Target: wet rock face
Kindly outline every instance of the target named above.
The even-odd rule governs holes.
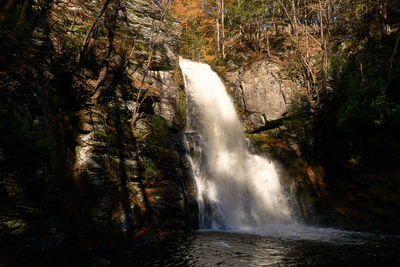
[[[265,61],[259,61],[247,67],[243,67],[236,71],[227,73],[225,77],[228,86],[232,88],[235,102],[239,107],[246,130],[249,131],[255,130],[265,126],[269,123],[283,118],[287,114],[291,101],[292,96],[297,87],[296,83],[292,81],[289,77],[282,72],[282,68],[278,64]]]

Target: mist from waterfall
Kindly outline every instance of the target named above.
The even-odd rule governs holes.
[[[186,127],[185,134],[190,163],[195,181],[197,198],[199,207],[199,223],[200,229],[228,230],[237,231],[256,231],[267,226],[293,221],[287,201],[282,189],[275,164],[266,158],[253,154],[249,150],[243,130],[231,99],[218,75],[206,64],[180,59],[180,65],[184,78],[186,90]]]

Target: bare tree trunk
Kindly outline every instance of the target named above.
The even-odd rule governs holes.
[[[326,39],[324,33],[324,26],[322,9],[322,5],[321,0],[319,0],[319,10],[318,15],[319,13],[320,34],[321,41],[322,59],[322,63],[323,77],[323,81],[322,86],[325,87],[325,85],[327,77],[327,64],[326,43]]]
[[[161,25],[168,10],[170,6],[170,2],[168,2],[164,7],[164,8],[161,14],[160,20],[160,24],[153,30],[154,36],[151,37],[149,45],[149,54],[146,65],[146,70],[148,69],[151,63],[154,52],[154,47],[157,40],[158,36],[160,32]]]
[[[296,10],[295,1],[293,0],[291,0],[292,16],[292,21],[293,33],[295,37],[297,47],[299,50],[300,45],[299,44],[299,37],[297,23],[297,19]]]
[[[326,0],[326,13],[327,11],[326,18],[327,16],[326,25],[326,32],[327,36],[331,36],[330,33],[332,18],[332,10],[330,0]]]
[[[85,53],[87,49],[89,42],[90,38],[95,27],[105,12],[110,2],[110,0],[105,0],[103,4],[103,6],[100,12],[97,17],[96,17],[87,31],[85,36],[80,50],[75,62],[79,65],[82,59],[82,57]]]
[[[273,19],[272,23],[274,26],[275,30],[275,34],[277,37],[278,33],[278,23],[276,23],[275,16],[275,14],[279,14],[280,12],[279,13],[279,7],[276,7],[276,3],[277,2],[273,1],[273,15],[272,19]],[[278,10],[278,12],[276,12],[275,8],[277,8]]]
[[[256,25],[257,26],[256,29],[255,39],[257,54],[260,54],[261,49],[260,48],[260,22],[261,21],[257,20]]]
[[[21,0],[8,0],[4,7],[3,8],[0,13],[0,23],[4,22],[9,17],[13,14],[13,10],[15,9],[17,5],[20,1]]]
[[[240,27],[239,31],[240,39],[240,45],[243,46],[245,36],[244,38],[244,30],[242,25],[242,21],[241,20],[239,27]]]
[[[289,19],[292,30],[292,34],[296,36],[298,36],[297,26],[295,12],[294,0],[291,0],[292,8],[292,14],[291,16],[287,9],[284,3],[283,4],[281,0],[278,0],[278,1],[280,5],[283,9],[288,19]],[[296,45],[298,48],[298,38],[299,37],[295,38]]]
[[[216,39],[217,45],[217,51],[219,55],[220,51],[220,28],[219,23],[219,19],[217,16],[216,20],[216,24],[217,36],[216,35],[217,41]]]
[[[308,30],[307,9],[304,9],[304,14],[303,18],[305,22],[305,29],[304,29],[306,33],[305,35],[306,41],[306,52],[305,61],[308,66],[309,58],[309,41]],[[306,81],[307,90],[309,94],[310,94],[312,90],[311,83],[309,78],[307,78]],[[304,4],[306,7],[307,3],[307,0],[304,0]],[[310,68],[307,69],[307,70],[308,71]]]
[[[19,27],[24,24],[28,22],[28,18],[31,12],[33,1],[34,0],[25,0],[22,7],[19,18],[14,28],[14,31]]]
[[[266,37],[266,42],[267,54],[270,58],[271,57],[270,44],[269,36],[269,32],[267,28]]]
[[[139,117],[139,111],[141,106],[144,102],[148,96],[150,91],[150,88],[145,89],[143,86],[152,60],[152,56],[154,53],[154,49],[156,40],[160,31],[161,25],[170,6],[171,5],[168,5],[172,2],[168,2],[164,7],[160,19],[160,23],[158,27],[159,28],[154,29],[155,35],[150,38],[153,40],[150,40],[149,49],[150,49],[149,54],[145,68],[145,72],[142,79],[136,99],[134,110],[133,110],[130,123],[131,123],[131,129],[132,133],[136,136],[136,123]],[[194,59],[194,55],[193,53],[193,57]]]
[[[91,97],[93,101],[93,102],[96,106],[98,102],[98,100],[103,90],[104,84],[105,83],[109,68],[109,62],[112,49],[113,38],[114,34],[113,35],[112,31],[108,33],[107,48],[107,50],[106,55],[107,53],[106,59],[104,63],[104,65],[100,71],[99,74],[94,93]]]
[[[19,0],[8,0],[7,2],[1,11],[1,16],[6,15],[14,9],[15,9],[16,5],[18,4]]]
[[[400,38],[400,32],[397,36],[395,43],[394,49],[392,53],[392,55],[390,59],[390,66],[392,67],[394,60],[396,56],[399,44]]]
[[[109,68],[109,64],[111,57],[112,52],[116,26],[119,8],[119,1],[112,6],[112,13],[106,22],[107,34],[107,43],[105,56],[104,65],[101,70],[97,81],[94,93],[91,98],[96,106],[100,96],[104,88],[104,83],[105,83]]]
[[[224,18],[225,17],[224,10],[225,12],[224,0],[221,0],[221,25],[222,41],[222,56],[224,60],[225,58],[225,39]]]
[[[388,5],[387,0],[380,0],[379,3],[379,11],[381,19],[380,18],[381,24],[381,32],[385,35],[389,35],[391,31],[390,26],[387,22],[387,11]]]

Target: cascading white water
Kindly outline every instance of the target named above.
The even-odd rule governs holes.
[[[217,74],[211,70],[210,65],[180,59],[180,66],[185,80],[187,106],[186,131],[185,135],[190,153],[190,160],[195,180],[199,210],[200,229],[230,230],[239,231],[250,231],[266,225],[292,221],[287,201],[283,193],[275,165],[267,159],[250,153],[246,141],[244,133],[233,104]]]

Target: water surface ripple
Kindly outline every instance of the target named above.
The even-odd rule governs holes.
[[[130,262],[138,266],[400,266],[400,237],[391,235],[379,235],[363,233],[341,231],[326,229],[316,233],[312,239],[303,239],[289,235],[285,237],[255,235],[240,233],[202,231],[173,238],[164,242],[159,248],[150,252],[140,253],[140,257],[133,257]],[[335,237],[328,238],[329,234]]]

